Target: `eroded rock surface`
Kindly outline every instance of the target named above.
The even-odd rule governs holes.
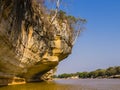
[[[10,83],[12,78],[17,77],[24,78],[27,82],[32,81],[49,80],[56,70],[56,66],[58,65],[60,61],[67,57],[71,52],[72,46],[72,38],[73,33],[70,28],[68,24],[67,20],[60,21],[56,18],[53,23],[50,23],[50,20],[51,16],[45,12],[45,11],[42,7],[42,5],[38,5],[35,0],[3,0],[1,1],[0,2],[0,50],[0,82],[1,84],[6,83]]]

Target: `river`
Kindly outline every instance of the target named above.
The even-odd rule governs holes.
[[[33,83],[29,83],[21,85],[6,86],[0,87],[0,90],[120,90],[120,79],[61,79],[59,80],[55,80],[51,82],[45,83],[46,82]]]

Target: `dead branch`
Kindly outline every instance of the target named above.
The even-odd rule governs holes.
[[[57,15],[60,4],[60,0],[57,0],[56,3],[56,8],[55,13],[51,20],[51,25],[55,19]]]

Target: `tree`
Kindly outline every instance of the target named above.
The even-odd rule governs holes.
[[[115,75],[115,71],[114,67],[109,67],[106,71],[106,75],[108,76]]]
[[[88,72],[81,72],[83,73],[79,73],[79,78],[87,78],[88,76]]]
[[[120,75],[120,66],[113,67],[115,68],[115,73],[116,75]]]
[[[55,13],[51,20],[51,22],[52,24],[55,19],[57,15],[60,4],[60,0],[56,0],[56,6]]]
[[[75,20],[73,17],[73,22],[74,20],[75,24],[73,24],[74,30],[75,28],[74,39],[72,45],[74,45],[77,39],[81,32],[84,28],[83,29],[83,24],[85,24],[87,22],[86,19],[78,18]]]
[[[67,13],[62,10],[61,9],[58,13],[57,17],[58,19],[63,21],[64,20],[65,20],[67,16],[66,14]]]
[[[71,77],[71,74],[67,74],[65,73],[57,76],[59,77],[57,78],[66,78]]]

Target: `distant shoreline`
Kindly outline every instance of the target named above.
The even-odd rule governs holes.
[[[58,75],[56,75],[52,78],[64,78],[77,79],[75,78],[79,79],[77,78],[84,79],[88,79],[86,78],[92,79],[96,79],[94,78],[100,79],[104,79],[105,78],[109,79],[113,78],[113,79],[117,78],[120,79],[120,66],[113,66],[115,67],[110,67],[106,69],[99,69],[92,71],[88,72],[86,71],[82,72],[70,73],[65,73]]]
[[[80,80],[93,80],[91,79],[96,80],[100,79],[98,80],[102,79],[100,80],[105,79],[103,80],[107,79],[105,80],[114,79],[120,79],[120,78],[75,78],[75,79],[73,78],[55,78],[52,80],[77,80],[77,79]]]

